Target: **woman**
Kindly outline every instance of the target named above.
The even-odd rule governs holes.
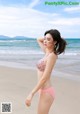
[[[48,114],[51,106],[54,100],[55,96],[54,88],[52,86],[50,79],[52,70],[58,57],[58,55],[62,53],[63,52],[64,52],[66,45],[66,41],[63,39],[62,39],[59,31],[55,29],[51,29],[51,30],[46,31],[44,35],[44,38],[38,38],[37,41],[40,47],[41,47],[45,54],[44,58],[43,58],[39,61],[37,65],[38,77],[38,81],[37,85],[36,85],[28,96],[26,100],[26,105],[29,106],[31,105],[31,102],[33,97],[36,92],[39,92],[39,97],[38,110],[37,114]]]

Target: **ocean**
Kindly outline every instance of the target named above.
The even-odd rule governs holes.
[[[23,38],[21,39],[16,39],[18,40],[10,39],[6,40],[4,39],[0,39],[0,61],[14,62],[24,64],[24,65],[33,67],[34,66],[35,68],[35,65],[38,60],[39,59],[44,56],[44,54],[40,48],[36,40],[36,39],[29,38],[25,40]],[[64,56],[75,56],[80,55],[80,39],[74,38],[76,39],[68,38],[70,39],[65,39],[67,42],[67,46],[65,51]]]
[[[27,39],[21,38],[17,38],[19,39],[0,39],[0,65],[14,66],[28,68],[36,68],[37,61],[44,56],[44,54],[40,48],[36,40],[37,39],[27,38],[29,39],[25,38]],[[66,52],[62,54],[57,58],[59,58],[57,62],[56,61],[55,69],[59,69],[57,70],[60,71],[73,74],[74,75],[80,75],[80,39],[74,38],[76,39],[68,38],[70,39],[65,39],[67,42],[67,46],[65,51]],[[16,65],[14,64],[15,62],[16,64]]]
[[[2,54],[9,55],[7,54],[16,55],[20,55],[18,54],[22,55],[25,54],[23,55],[28,54],[42,54],[43,53],[40,49],[38,44],[37,43],[36,39],[30,39],[22,40],[24,39],[18,40],[19,39],[16,40],[12,39],[14,40],[10,39],[12,40],[7,40],[3,39],[5,40],[0,39],[0,55],[4,55]],[[67,46],[65,55],[66,54],[71,55],[75,55],[80,54],[80,39],[65,39],[67,42]]]

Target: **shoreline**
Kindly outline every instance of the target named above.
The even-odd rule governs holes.
[[[56,67],[58,66],[54,67],[54,68],[51,75],[53,76],[51,77],[60,77],[66,79],[73,80],[79,82],[80,80],[80,76],[78,73],[75,77],[75,74],[72,74],[65,72],[64,68],[63,70],[62,70],[58,68]],[[10,61],[6,62],[8,61],[0,61],[0,67],[7,68],[13,68],[27,70],[35,70],[36,72],[36,67],[35,67],[31,66],[33,67],[29,66],[28,66],[22,63],[12,62],[8,62]],[[60,75],[59,76],[59,74],[60,74]]]

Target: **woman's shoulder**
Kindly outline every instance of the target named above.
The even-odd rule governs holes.
[[[53,68],[54,65],[56,61],[57,57],[58,56],[54,54],[54,52],[50,53],[47,59],[47,64],[48,68],[51,67],[49,68]]]
[[[50,60],[51,59],[55,58],[56,60],[58,58],[58,54],[57,56],[54,52],[51,52],[49,55]]]

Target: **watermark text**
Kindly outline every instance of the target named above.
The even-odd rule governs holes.
[[[74,2],[70,1],[69,2],[63,1],[54,1],[56,2],[45,1],[45,5],[52,5],[56,6],[61,5],[80,5],[80,2],[76,2],[78,1]]]

